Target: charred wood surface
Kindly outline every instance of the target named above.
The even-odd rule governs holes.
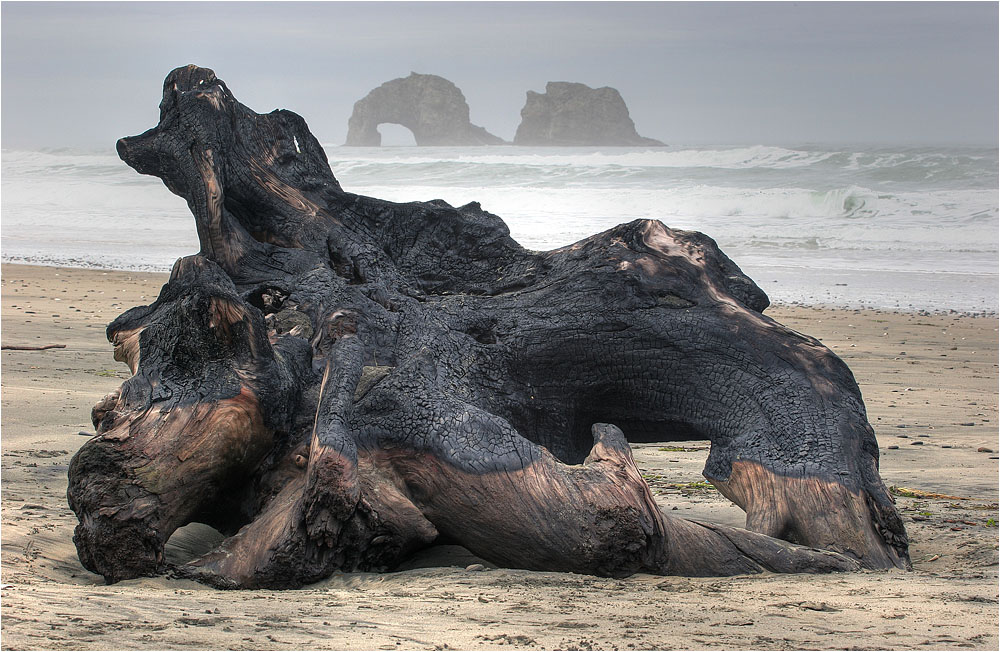
[[[499,565],[615,576],[639,573],[722,575],[765,571],[808,572],[909,566],[906,533],[878,473],[878,451],[857,385],[845,364],[817,341],[785,328],[763,314],[768,298],[705,234],[670,229],[657,221],[637,220],[552,252],[527,251],[512,239],[503,221],[474,203],[455,208],[442,201],[393,203],[346,192],[333,176],[322,148],[299,116],[285,110],[259,115],[239,103],[211,70],[190,66],[172,71],[165,81],[158,126],[118,142],[120,158],[141,173],[155,175],[190,204],[202,250],[178,261],[155,303],[126,311],[108,327],[108,338],[134,375],[93,409],[96,434],[70,463],[69,503],[80,519],[74,539],[84,566],[112,581],[166,571],[162,548],[173,531],[190,521],[209,524],[228,536],[218,548],[172,571],[220,587],[293,587],[320,579],[337,570],[387,570],[435,540],[450,540]],[[697,438],[713,442],[704,475],[747,513],[747,530],[673,518],[659,511],[626,442]]]

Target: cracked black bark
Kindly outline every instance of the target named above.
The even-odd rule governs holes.
[[[877,448],[857,385],[845,364],[817,341],[790,331],[762,314],[768,298],[706,235],[669,229],[657,221],[634,221],[556,251],[530,252],[514,242],[502,220],[474,203],[455,208],[442,201],[393,203],[345,192],[333,176],[323,150],[300,117],[285,110],[259,116],[239,103],[211,70],[189,66],[167,76],[158,126],[117,143],[122,160],[186,199],[195,218],[202,251],[178,261],[155,303],[126,311],[107,328],[115,353],[135,374],[93,409],[97,436],[81,449],[70,465],[69,503],[81,520],[74,538],[83,564],[111,581],[165,571],[162,546],[177,527],[193,521],[208,523],[229,536],[217,549],[173,571],[221,587],[289,587],[315,581],[337,570],[386,570],[435,540],[457,541],[487,560],[507,566],[621,576],[637,572],[713,575],[762,571],[808,572],[908,566],[906,533],[877,471]],[[625,442],[694,438],[713,441],[704,475],[747,512],[748,531],[673,518],[659,512]]]

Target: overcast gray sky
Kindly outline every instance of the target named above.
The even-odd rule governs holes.
[[[242,102],[260,113],[284,107],[302,114],[322,143],[343,143],[353,103],[382,82],[416,72],[442,75],[460,87],[469,102],[473,122],[508,140],[514,136],[527,90],[543,91],[546,81],[562,80],[620,89],[640,133],[669,143],[800,144],[811,142],[998,145],[998,3],[888,3],[658,3],[314,2],[54,3],[5,1],[2,5],[2,143],[3,147],[112,147],[117,137],[139,133],[156,124],[162,80],[172,68],[190,63],[212,68]]]

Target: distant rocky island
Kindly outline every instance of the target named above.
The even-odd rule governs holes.
[[[402,125],[412,131],[417,146],[471,146],[508,144],[504,140],[471,123],[470,110],[463,93],[454,83],[440,76],[411,72],[410,76],[386,82],[355,103],[348,127],[346,146],[381,146],[381,136],[377,126],[387,123]],[[566,82],[548,82],[544,95],[528,90],[526,103],[521,112],[521,121],[512,144],[530,146],[666,146],[660,141],[639,136],[620,92],[611,87],[593,88],[580,83]]]
[[[612,87],[592,88],[581,83],[565,82],[548,82],[544,95],[528,90],[525,106],[521,111],[522,119],[513,141],[515,145],[544,146],[666,146],[660,141],[640,136],[637,132],[626,105],[619,92]]]
[[[417,146],[459,146],[504,144],[502,139],[471,123],[469,107],[462,92],[456,85],[440,76],[412,72],[408,77],[391,80],[374,89],[356,103],[349,121],[346,146],[381,146],[381,138],[377,126],[384,123],[400,124],[412,131]]]

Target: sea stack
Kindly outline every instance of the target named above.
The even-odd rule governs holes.
[[[362,99],[355,103],[345,144],[349,146],[380,146],[382,140],[377,126],[384,123],[399,124],[410,129],[418,146],[468,146],[504,144],[502,139],[471,123],[469,107],[461,90],[450,81],[439,76],[412,72],[408,77],[391,80],[374,89]]]
[[[513,141],[515,145],[542,146],[666,146],[661,141],[641,136],[637,133],[627,107],[618,90],[610,87],[592,88],[581,83],[565,82],[548,82],[544,95],[528,90],[525,106],[521,111],[522,120]]]

